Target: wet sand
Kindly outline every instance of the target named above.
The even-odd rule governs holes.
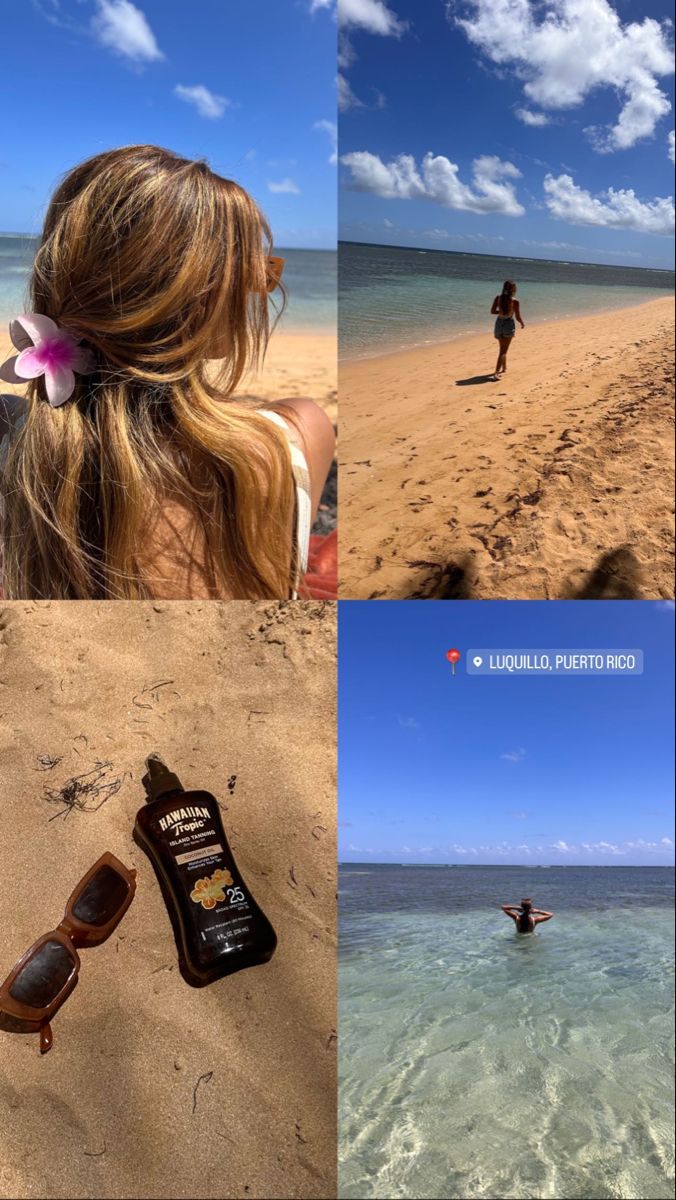
[[[341,531],[340,595],[346,598],[669,598],[673,597],[673,302],[662,298],[626,310],[536,325],[518,332],[508,358],[508,374],[497,383],[487,380],[495,365],[497,344],[490,333],[373,359],[341,363],[339,374],[341,421],[340,521]]]
[[[312,603],[13,603],[0,604],[0,772],[4,809],[0,835],[0,893],[3,915],[1,979],[39,934],[56,927],[73,886],[106,848],[138,871],[136,898],[114,936],[102,947],[81,951],[81,981],[54,1021],[54,1048],[41,1059],[37,1037],[2,1033],[0,1196],[11,1198],[329,1197],[335,1194],[335,952],[335,606]],[[196,991],[178,973],[171,927],[150,863],[130,837],[136,812],[143,802],[143,759],[155,749],[189,786],[211,789],[221,802],[224,824],[243,876],[277,931],[280,944],[272,961]],[[97,811],[64,811],[45,795],[99,762],[111,763],[105,778],[120,785]]]

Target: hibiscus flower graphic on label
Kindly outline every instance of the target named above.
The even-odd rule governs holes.
[[[233,879],[229,871],[218,868],[211,877],[202,878],[196,881],[195,886],[191,894],[191,899],[194,903],[202,905],[204,909],[212,909],[220,902],[224,902],[226,898],[224,888],[232,884]]]

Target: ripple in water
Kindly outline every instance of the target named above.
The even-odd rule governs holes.
[[[376,895],[369,878],[342,877],[350,896],[349,914],[342,917],[340,989],[341,1079],[340,1197],[350,1198],[391,1197],[431,1198],[495,1197],[665,1200],[673,1194],[673,915],[661,885],[652,904],[639,904],[636,888],[626,887],[628,873],[612,872],[614,887],[621,876],[626,897],[585,910],[550,900],[551,893],[578,890],[560,871],[518,873],[522,885],[556,909],[556,917],[534,937],[518,938],[500,911],[469,907],[473,883],[460,871],[466,902],[463,912],[358,912],[356,893]],[[603,893],[609,872],[587,870],[586,889]],[[417,892],[416,872],[393,869],[411,894]],[[673,877],[666,870],[660,874],[667,888]],[[631,871],[646,880],[655,871]],[[383,868],[374,873],[383,888]],[[516,898],[506,892],[495,903]]]

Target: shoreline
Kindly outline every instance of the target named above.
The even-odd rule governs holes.
[[[429,339],[423,342],[416,342],[409,345],[394,346],[389,349],[357,354],[341,353],[339,344],[338,357],[339,367],[350,366],[363,362],[370,362],[420,350],[426,350],[436,347],[455,344],[459,341],[475,337],[492,337],[492,327],[488,322],[482,329],[470,328],[459,331],[455,336]],[[558,324],[563,320],[580,320],[591,317],[624,312],[630,309],[640,309],[649,304],[672,299],[671,295],[660,294],[659,296],[652,296],[635,304],[618,307],[591,309],[580,315],[568,314],[561,316],[549,316],[528,321],[528,327]]]
[[[673,298],[662,297],[639,305],[588,316],[528,325],[510,352],[508,374],[497,383],[489,380],[496,358],[494,338],[488,333],[339,365],[342,421],[341,524],[341,596],[357,599],[475,599],[672,598],[673,511],[671,483],[673,420]]]

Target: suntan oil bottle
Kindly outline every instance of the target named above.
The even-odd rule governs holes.
[[[170,771],[158,756],[154,755],[145,760],[148,770],[143,780],[148,802],[137,814],[133,837],[151,860],[172,922],[182,976],[191,986],[200,987],[239,970],[267,962],[275,951],[277,940],[273,927],[252,896],[241,876],[225,835],[217,801],[213,795],[205,791],[184,790],[177,776]]]

